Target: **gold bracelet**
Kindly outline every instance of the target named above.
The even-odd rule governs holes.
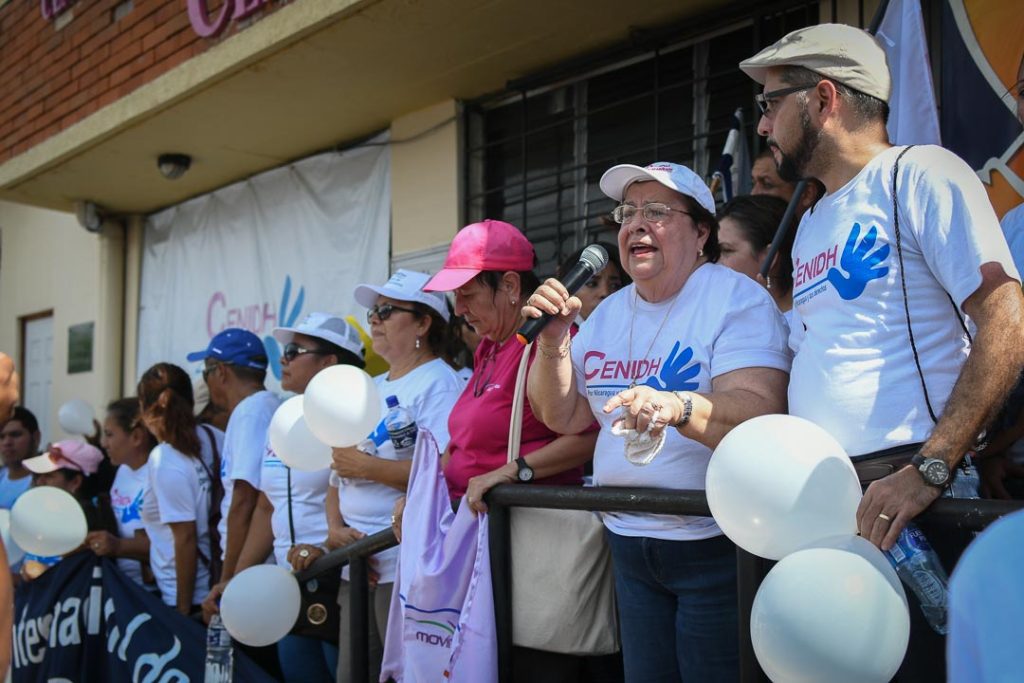
[[[538,348],[543,356],[550,360],[558,360],[565,359],[569,354],[571,346],[571,336],[569,336],[565,344],[556,346],[549,345],[542,343],[538,338],[537,343]]]

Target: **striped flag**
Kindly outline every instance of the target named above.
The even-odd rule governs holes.
[[[732,126],[727,137],[718,165],[712,176],[711,188],[713,196],[721,186],[724,201],[730,201],[735,195],[749,194],[751,187],[751,166],[747,142],[743,132],[743,112],[741,108],[736,108],[732,118]]]

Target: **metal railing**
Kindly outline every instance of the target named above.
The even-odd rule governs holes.
[[[704,490],[675,490],[640,488],[599,488],[539,486],[520,486],[512,484],[495,487],[485,497],[489,507],[490,545],[498,650],[499,683],[510,683],[512,679],[512,610],[509,507],[517,507],[711,516]],[[763,577],[763,560],[737,548],[737,569],[740,655],[740,679],[742,683],[760,683],[767,680],[755,657],[750,635],[750,615],[754,599]],[[937,526],[977,532],[1002,515],[1024,508],[1024,503],[973,499],[939,499],[919,518]]]
[[[500,683],[510,683],[512,679],[512,601],[510,551],[510,508],[516,507],[701,516],[710,516],[705,491],[638,488],[613,488],[566,486],[525,486],[511,484],[494,487],[485,497],[489,507],[490,546]],[[341,616],[350,620],[349,664],[352,681],[367,681],[369,676],[369,590],[367,564],[369,556],[398,544],[393,532],[389,529],[366,537],[322,557],[296,576],[300,583],[348,564],[350,568],[350,614]],[[753,602],[763,576],[764,562],[759,558],[738,548],[737,566],[740,657],[740,679],[742,683],[760,683],[767,680],[756,659],[750,637],[750,615]],[[1001,516],[1024,508],[1024,502],[944,498],[938,500],[919,517],[920,521],[945,528],[978,532]]]

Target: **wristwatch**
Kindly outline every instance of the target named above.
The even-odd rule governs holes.
[[[916,453],[911,460],[911,464],[918,470],[926,484],[940,488],[944,487],[950,481],[950,471],[949,467],[945,461],[937,458],[927,457],[920,453]]]
[[[534,477],[534,471],[525,460],[525,457],[518,457],[515,461],[518,468],[517,477],[520,482],[524,483],[528,483],[532,481]]]

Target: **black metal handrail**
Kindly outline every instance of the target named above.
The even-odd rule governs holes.
[[[705,491],[644,488],[606,488],[602,487],[501,485],[492,489],[485,498],[489,506],[490,546],[498,648],[499,682],[512,681],[512,629],[509,508],[516,507],[707,516],[711,515]],[[331,571],[337,571],[347,563],[350,567],[350,639],[348,649],[352,681],[367,681],[369,674],[368,641],[369,607],[367,557],[397,545],[393,530],[386,529],[326,554],[295,576],[301,583]],[[918,519],[938,525],[968,531],[978,531],[1005,514],[1024,508],[1024,502],[944,498],[936,500]],[[746,683],[767,680],[756,660],[750,638],[749,618],[752,605],[763,574],[760,558],[738,549],[737,562],[741,682]]]
[[[347,563],[350,567],[349,587],[350,603],[349,614],[341,617],[349,619],[350,637],[348,646],[349,670],[352,681],[368,681],[370,672],[369,653],[369,591],[367,558],[371,555],[397,545],[397,540],[392,529],[386,529],[330,552],[319,558],[306,569],[295,574],[300,584],[332,571],[338,571]]]
[[[511,484],[495,487],[484,497],[489,507],[490,545],[498,653],[499,683],[512,681],[512,596],[511,592],[509,507],[520,507],[711,516],[705,491],[638,488],[569,487],[563,486],[522,486]],[[756,659],[750,636],[750,611],[762,577],[761,559],[738,548],[737,567],[740,651],[740,681],[750,683],[767,680]],[[971,499],[938,499],[920,516],[919,520],[964,530],[980,530],[999,517],[1024,507],[1023,502]]]

